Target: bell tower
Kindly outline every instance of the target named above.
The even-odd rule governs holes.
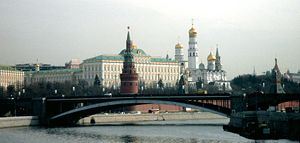
[[[198,53],[199,51],[197,45],[197,31],[194,27],[194,25],[192,21],[192,26],[190,30],[189,31],[189,41],[188,58],[188,68],[191,69],[196,69],[198,66],[199,65],[198,61],[199,57],[198,59]]]

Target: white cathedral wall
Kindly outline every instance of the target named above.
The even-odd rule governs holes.
[[[211,82],[218,81],[226,81],[225,72],[223,71],[211,71],[206,69],[204,70],[195,69],[197,70],[190,70],[192,79],[192,82],[196,82],[201,78],[203,80],[204,84],[207,84]]]
[[[198,50],[197,44],[196,37],[190,37],[189,42],[188,57],[188,67],[192,69],[196,69],[198,66],[199,65]]]

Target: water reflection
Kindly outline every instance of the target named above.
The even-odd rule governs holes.
[[[238,135],[223,131],[222,126],[202,126],[197,124],[195,125],[182,125],[178,126],[174,125],[171,126],[167,125],[160,125],[162,126],[154,125],[145,125],[105,126],[74,127],[70,128],[40,128],[36,127],[26,128],[22,128],[0,129],[0,142],[6,143],[4,142],[17,143],[19,142],[28,143],[88,143],[135,143],[200,143],[254,143],[255,141],[244,138]],[[275,142],[293,142],[286,140],[275,140],[271,141],[263,141],[268,143]]]
[[[137,143],[137,137],[135,137],[128,135],[123,136],[121,137],[121,141],[125,143]]]

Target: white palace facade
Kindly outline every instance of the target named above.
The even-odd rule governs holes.
[[[180,67],[178,63],[174,60],[167,58],[152,57],[148,55],[141,49],[138,49],[135,45],[132,51],[134,56],[135,66],[137,70],[139,77],[139,82],[146,87],[156,87],[159,80],[161,79],[167,87],[175,86],[179,78],[180,72]],[[88,59],[84,60],[81,66],[83,73],[83,79],[87,81],[91,86],[93,83],[96,75],[98,75],[104,87],[120,87],[120,75],[122,71],[123,65],[123,60],[124,60],[123,56],[125,49],[117,55],[101,55]]]

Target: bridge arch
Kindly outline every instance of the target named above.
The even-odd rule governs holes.
[[[49,119],[49,124],[53,124],[52,123],[56,124],[60,122],[64,123],[68,120],[69,121],[73,119],[75,119],[73,121],[98,113],[103,108],[104,108],[123,105],[127,106],[129,105],[148,104],[162,104],[175,105],[183,107],[191,108],[209,112],[217,114],[223,116],[228,117],[229,115],[220,111],[215,110],[204,107],[201,107],[201,105],[195,105],[187,103],[181,102],[169,101],[163,100],[159,100],[139,99],[135,99],[133,100],[120,100],[105,102],[93,104],[74,109],[61,113],[50,118]]]

